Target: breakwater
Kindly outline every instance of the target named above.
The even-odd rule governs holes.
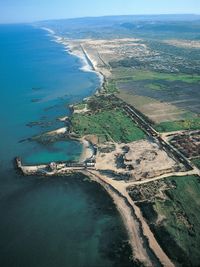
[[[48,164],[34,165],[23,165],[21,158],[17,157],[15,159],[15,163],[17,168],[22,174],[27,176],[30,175],[37,175],[49,176],[64,175],[68,174],[82,170],[91,169],[95,169],[95,159],[93,158],[86,161],[82,163],[74,162],[52,162]]]

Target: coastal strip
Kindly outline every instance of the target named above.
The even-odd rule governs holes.
[[[16,160],[17,166],[25,175],[30,175],[35,174],[47,176],[64,175],[74,172],[81,172],[102,185],[111,196],[117,208],[120,213],[127,230],[129,237],[134,259],[135,259],[141,262],[146,266],[150,267],[159,266],[173,267],[174,265],[159,245],[148,225],[144,219],[139,208],[135,206],[133,202],[130,198],[126,189],[125,183],[121,183],[98,174],[100,173],[95,171],[95,162],[93,158],[88,159],[90,160],[82,163],[68,163],[64,162],[58,163],[53,162],[47,165],[33,166],[23,166],[21,161],[18,157]],[[66,47],[68,53],[78,57],[82,60],[87,67],[87,71],[91,71],[97,73],[101,79],[101,89],[105,81],[105,76],[98,72],[98,68],[96,68],[95,63],[91,59],[83,47],[77,51],[70,50],[69,42],[64,38],[56,36],[54,32],[47,31],[55,37],[57,41]]]
[[[135,259],[137,259],[143,263],[147,266],[159,266],[161,265],[167,267],[172,267],[176,266],[173,263],[160,246],[157,241],[154,235],[150,229],[147,223],[143,217],[140,210],[134,203],[130,197],[127,191],[128,186],[124,183],[117,181],[111,179],[99,174],[94,170],[88,170],[88,176],[96,177],[95,181],[100,183],[107,191],[113,199],[122,217],[128,232],[133,253]],[[123,209],[121,207],[122,204],[119,198],[120,197],[125,200],[125,205]],[[114,192],[117,192],[118,198],[116,199]],[[142,235],[141,237],[140,230],[142,228]],[[145,246],[144,237],[147,241]],[[130,213],[130,206],[132,210],[132,213]],[[138,222],[141,228],[139,230]],[[149,256],[148,252],[151,252]]]
[[[54,41],[60,44],[62,44],[65,49],[65,50],[67,53],[80,59],[82,64],[81,70],[85,72],[92,72],[96,73],[99,78],[100,82],[100,88],[104,88],[105,78],[103,74],[99,71],[96,68],[95,64],[86,51],[83,46],[84,45],[80,45],[78,49],[75,50],[73,47],[72,42],[73,44],[73,40],[68,39],[60,36],[55,33],[52,29],[46,27],[42,27],[41,29],[46,31],[52,36]]]
[[[98,183],[103,187],[113,200],[114,203],[117,209],[120,214],[126,229],[129,237],[129,241],[132,249],[132,253],[134,261],[138,261],[142,263],[146,266],[148,267],[161,266],[159,261],[155,256],[154,254],[150,253],[152,255],[149,255],[150,250],[148,248],[148,242],[145,242],[144,238],[141,233],[140,224],[136,219],[134,212],[132,208],[128,203],[126,198],[124,197],[123,193],[119,192],[115,187],[95,173],[91,171],[82,171],[83,174],[90,177],[90,179]]]

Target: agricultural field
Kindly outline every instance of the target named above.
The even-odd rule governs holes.
[[[198,113],[200,112],[200,106],[199,102],[200,96],[199,88],[200,84],[195,84],[184,82],[176,81],[172,81],[158,80],[158,79],[153,81],[149,80],[125,82],[117,82],[117,86],[120,90],[124,90],[130,94],[139,95],[152,98],[158,101],[162,102],[166,102],[177,107],[179,110],[183,109],[189,112]]]
[[[161,122],[161,123],[156,125],[156,130],[160,132],[167,132],[183,130],[196,130],[200,129],[200,117],[184,119],[177,121],[171,121]]]
[[[200,71],[199,66],[200,60],[199,53],[200,49],[199,42],[188,41],[189,46],[185,46],[187,40],[178,40],[172,41],[157,38],[154,41],[147,38],[139,41],[141,46],[143,42],[143,49],[147,53],[140,53],[135,54],[133,50],[132,56],[125,56],[121,59],[111,61],[110,65],[112,69],[108,84],[108,89],[112,88],[113,93],[115,87],[115,93],[122,99],[135,107],[147,116],[156,126],[157,130],[162,132],[169,131],[173,131],[187,129],[200,129],[200,122],[199,118],[200,108]]]
[[[199,229],[200,221],[200,215],[198,211],[200,207],[200,178],[196,176],[186,176],[184,177],[174,177],[144,185],[135,187],[130,190],[130,195],[141,209],[145,218],[165,251],[173,260],[177,266],[199,266],[200,258],[199,252],[200,240],[200,233]]]
[[[199,75],[163,73],[141,70],[134,70],[130,68],[121,68],[113,70],[112,81],[111,82],[113,89],[115,85],[117,95],[126,102],[134,106],[148,117],[156,126],[157,130],[162,132],[189,129],[193,130],[200,129],[200,120],[199,116],[200,110],[200,101],[199,103],[200,95],[200,77]]]

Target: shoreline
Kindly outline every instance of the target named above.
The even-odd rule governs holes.
[[[145,246],[149,244],[144,244],[141,235],[141,228],[138,221],[137,221],[133,218],[134,214],[130,206],[127,205],[127,201],[125,197],[116,189],[113,186],[102,179],[98,178],[100,177],[88,171],[81,171],[84,175],[88,176],[91,180],[101,185],[104,189],[109,195],[112,199],[114,204],[118,211],[120,215],[127,232],[129,239],[129,243],[131,247],[133,260],[138,261],[144,264],[149,267],[155,267],[154,263],[156,262],[152,262],[147,252],[148,248],[149,247]],[[155,266],[159,266],[159,262],[157,265]]]
[[[111,179],[105,176],[98,173],[94,170],[89,170],[85,172],[91,179],[93,178],[96,182],[101,184],[105,190],[106,190],[113,200],[121,216],[128,233],[132,250],[133,256],[147,267],[152,266],[152,267],[159,266],[170,267],[174,267],[174,264],[160,246],[146,221],[144,219],[140,209],[134,203],[130,197],[126,189],[128,185],[122,183]],[[124,199],[124,205],[120,202]]]
[[[96,73],[96,74],[99,78],[100,84],[99,88],[104,87],[103,85],[105,82],[105,77],[102,73],[97,70],[96,69],[95,64],[84,49],[83,48],[81,45],[81,49],[83,50],[82,53],[73,51],[73,49],[70,44],[70,41],[72,42],[73,40],[68,40],[58,35],[51,29],[46,27],[42,27],[41,29],[48,32],[51,37],[52,35],[54,41],[59,44],[62,44],[65,49],[65,53],[66,51],[68,54],[73,56],[77,58],[81,61],[82,65],[80,68],[83,72],[91,72]]]
[[[78,142],[82,143],[83,149],[82,147],[82,152],[79,159],[79,162],[82,163],[91,158],[92,158],[92,157],[94,154],[94,152],[89,141],[87,141],[84,137],[78,140],[80,141]]]
[[[116,181],[111,181],[107,178],[105,179],[96,174],[91,171],[77,169],[77,170],[74,169],[75,172],[79,172],[84,173],[91,179],[102,185],[101,186],[105,189],[112,199],[122,219],[128,234],[130,243],[132,250],[132,254],[135,259],[145,264],[145,266],[151,267],[163,265],[167,267],[174,266],[172,262],[162,250],[159,245],[157,241],[148,227],[147,223],[143,222],[144,219],[141,215],[139,208],[137,210],[134,206],[130,201],[128,194],[125,187],[120,187],[119,184],[114,185]],[[53,37],[55,42],[62,44],[66,50],[65,51],[69,54],[75,56],[79,58],[83,64],[82,71],[89,72],[94,72],[98,75],[100,82],[100,91],[105,88],[106,77],[100,72],[96,69],[95,64],[91,59],[82,46],[82,52],[80,55],[80,50],[74,51],[70,46],[70,42],[63,38],[64,37],[57,36],[55,32],[47,28],[42,28],[45,30]],[[84,143],[82,139],[83,147],[83,151],[80,159],[86,157],[88,154],[87,148],[88,144]],[[153,238],[152,242],[149,237]],[[98,90],[97,88],[96,92],[97,94]],[[148,254],[151,252],[151,255]]]

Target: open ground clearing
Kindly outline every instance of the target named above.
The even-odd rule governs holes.
[[[174,160],[170,158],[164,150],[160,149],[158,145],[146,140],[142,140],[126,144],[114,144],[104,145],[100,146],[99,152],[96,159],[96,169],[105,174],[117,180],[135,181],[148,179],[165,174],[180,170],[179,165]]]

